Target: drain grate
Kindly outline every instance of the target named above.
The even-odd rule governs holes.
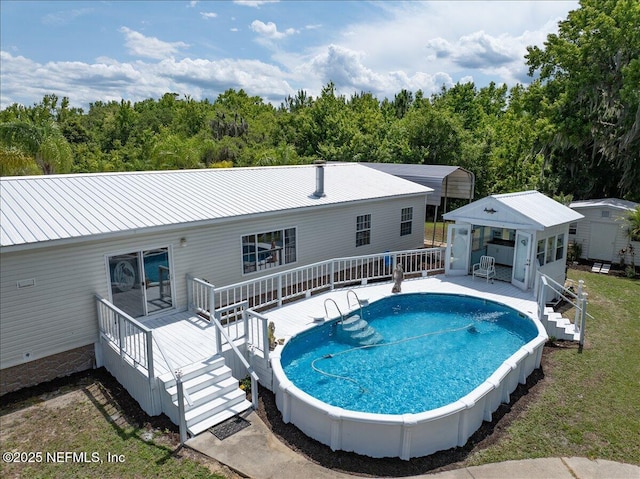
[[[214,435],[220,440],[223,440],[229,437],[243,429],[249,426],[251,423],[243,418],[238,416],[235,416],[231,418],[211,428],[210,427],[210,432]]]

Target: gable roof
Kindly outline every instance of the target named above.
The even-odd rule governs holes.
[[[475,178],[473,173],[458,166],[438,165],[405,164],[397,163],[374,163],[362,162],[366,166],[428,187],[433,189],[433,193],[427,197],[427,205],[440,205],[442,197],[472,200],[474,198]]]
[[[444,215],[444,219],[471,223],[471,224],[521,229],[543,230],[548,227],[572,222],[580,219],[584,216],[537,191],[533,190],[520,192],[494,195],[486,197],[464,206]]]
[[[427,195],[429,188],[353,163],[324,165],[324,197],[313,197],[316,185],[316,167],[312,165],[141,172],[61,175],[0,178],[0,244],[2,248],[49,244],[50,242],[128,233],[132,231],[162,229],[223,221],[233,218],[272,213],[303,208],[317,208],[353,202],[414,195]]]
[[[590,208],[603,208],[601,207],[617,209],[625,211],[634,211],[640,204],[630,201],[614,198],[604,198],[600,199],[596,199],[575,201],[568,206],[573,209]]]

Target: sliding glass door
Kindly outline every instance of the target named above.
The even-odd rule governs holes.
[[[173,307],[172,281],[170,271],[169,248],[160,248],[152,250],[136,251],[130,253],[114,255],[108,258],[111,298],[113,304],[117,307],[133,317],[139,317]]]

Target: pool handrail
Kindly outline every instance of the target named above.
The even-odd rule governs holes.
[[[340,315],[340,321],[341,325],[344,320],[344,316],[335,300],[332,298],[328,298],[324,300],[325,317],[329,320],[329,316],[327,308],[327,302],[332,302],[335,306],[337,310]]]

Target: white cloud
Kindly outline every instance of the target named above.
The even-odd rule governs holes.
[[[295,34],[296,30],[292,28],[289,28],[282,32],[278,30],[276,24],[272,22],[265,23],[259,20],[254,20],[251,24],[251,29],[258,34],[269,39],[279,39]]]
[[[200,15],[205,19],[217,18],[218,14],[214,12],[200,12]]]
[[[125,27],[121,27],[120,30],[125,36],[125,44],[130,54],[136,56],[157,59],[162,59],[173,55],[181,49],[189,47],[188,43],[180,42],[165,42],[154,37],[147,37],[140,33]]]
[[[287,81],[287,73],[272,65],[255,60],[235,60],[227,59],[218,61],[185,59],[178,61],[169,57],[159,62],[145,62],[123,63],[110,58],[100,58],[96,63],[90,64],[79,62],[51,62],[39,64],[21,56],[15,56],[3,51],[0,58],[3,67],[2,76],[2,109],[13,103],[30,104],[41,100],[44,95],[53,93],[61,97],[68,96],[73,105],[85,108],[95,100],[107,101],[125,99],[138,102],[148,98],[158,98],[168,92],[188,94],[194,99],[213,98],[229,88],[243,89],[253,95],[257,95],[278,105],[286,96],[296,92]]]
[[[233,3],[240,5],[257,8],[263,5],[273,3],[277,3],[280,1],[278,0],[233,0]]]

